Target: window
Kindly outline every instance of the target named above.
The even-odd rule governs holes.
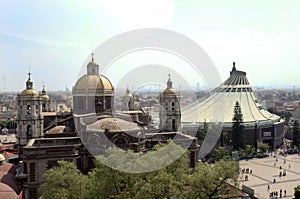
[[[27,138],[31,138],[32,136],[32,129],[31,125],[27,125],[27,131],[26,132]]]
[[[31,106],[29,105],[27,105],[27,114],[30,115],[31,113]]]
[[[30,182],[34,182],[35,180],[35,163],[30,163],[29,166],[30,174],[29,178]]]

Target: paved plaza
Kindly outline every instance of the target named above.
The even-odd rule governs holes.
[[[281,155],[276,155],[276,158],[274,158],[274,153],[266,158],[262,158],[260,159],[256,158],[249,160],[241,160],[239,163],[241,169],[249,169],[248,173],[241,174],[239,179],[240,181],[240,186],[245,185],[255,190],[255,196],[261,199],[269,199],[270,192],[278,192],[278,197],[279,199],[280,188],[282,191],[282,198],[288,199],[293,198],[294,191],[294,187],[300,184],[300,158],[297,154],[293,155],[288,155],[285,157]],[[282,175],[285,171],[287,175],[279,177],[280,171]],[[286,190],[286,197],[284,197],[284,190]],[[249,180],[245,181],[246,174]],[[270,189],[268,191],[268,184]],[[277,181],[274,183],[274,179]]]

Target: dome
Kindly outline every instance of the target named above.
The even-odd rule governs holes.
[[[48,100],[49,98],[49,97],[46,92],[45,87],[46,86],[43,86],[41,98],[45,100]]]
[[[39,93],[34,89],[26,89],[22,91],[21,94],[23,96],[39,96]]]
[[[109,79],[102,75],[84,75],[77,81],[75,85],[74,90],[90,90],[94,91],[99,90],[107,92],[111,92],[113,91],[113,87]]]
[[[174,89],[166,88],[163,92],[163,94],[176,94],[176,90]]]
[[[49,99],[49,96],[47,95],[41,95],[41,98],[45,100]]]
[[[87,125],[87,129],[91,131],[96,131],[108,129],[111,132],[117,132],[124,131],[122,132],[129,131],[134,131],[141,130],[141,127],[136,123],[127,121],[122,119],[116,118],[103,118],[105,119],[101,119],[91,124]]]

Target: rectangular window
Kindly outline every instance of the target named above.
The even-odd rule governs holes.
[[[34,182],[35,180],[35,163],[30,163],[29,165],[30,179],[29,178],[30,182]]]

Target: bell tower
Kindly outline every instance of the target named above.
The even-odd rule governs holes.
[[[42,112],[42,105],[43,101],[39,94],[33,87],[33,82],[31,79],[31,74],[29,71],[28,75],[28,79],[26,82],[26,89],[21,92],[17,97],[17,133],[16,137],[18,142],[19,147],[26,145],[30,139],[42,137],[43,135],[43,121],[44,123]]]
[[[161,93],[160,94],[160,103],[162,107],[159,117],[160,117],[160,130],[163,131],[171,131],[176,132],[174,131],[179,131],[181,127],[181,112],[180,105],[179,96],[175,89],[172,88],[172,82],[169,73],[169,78],[167,82],[167,88]]]

